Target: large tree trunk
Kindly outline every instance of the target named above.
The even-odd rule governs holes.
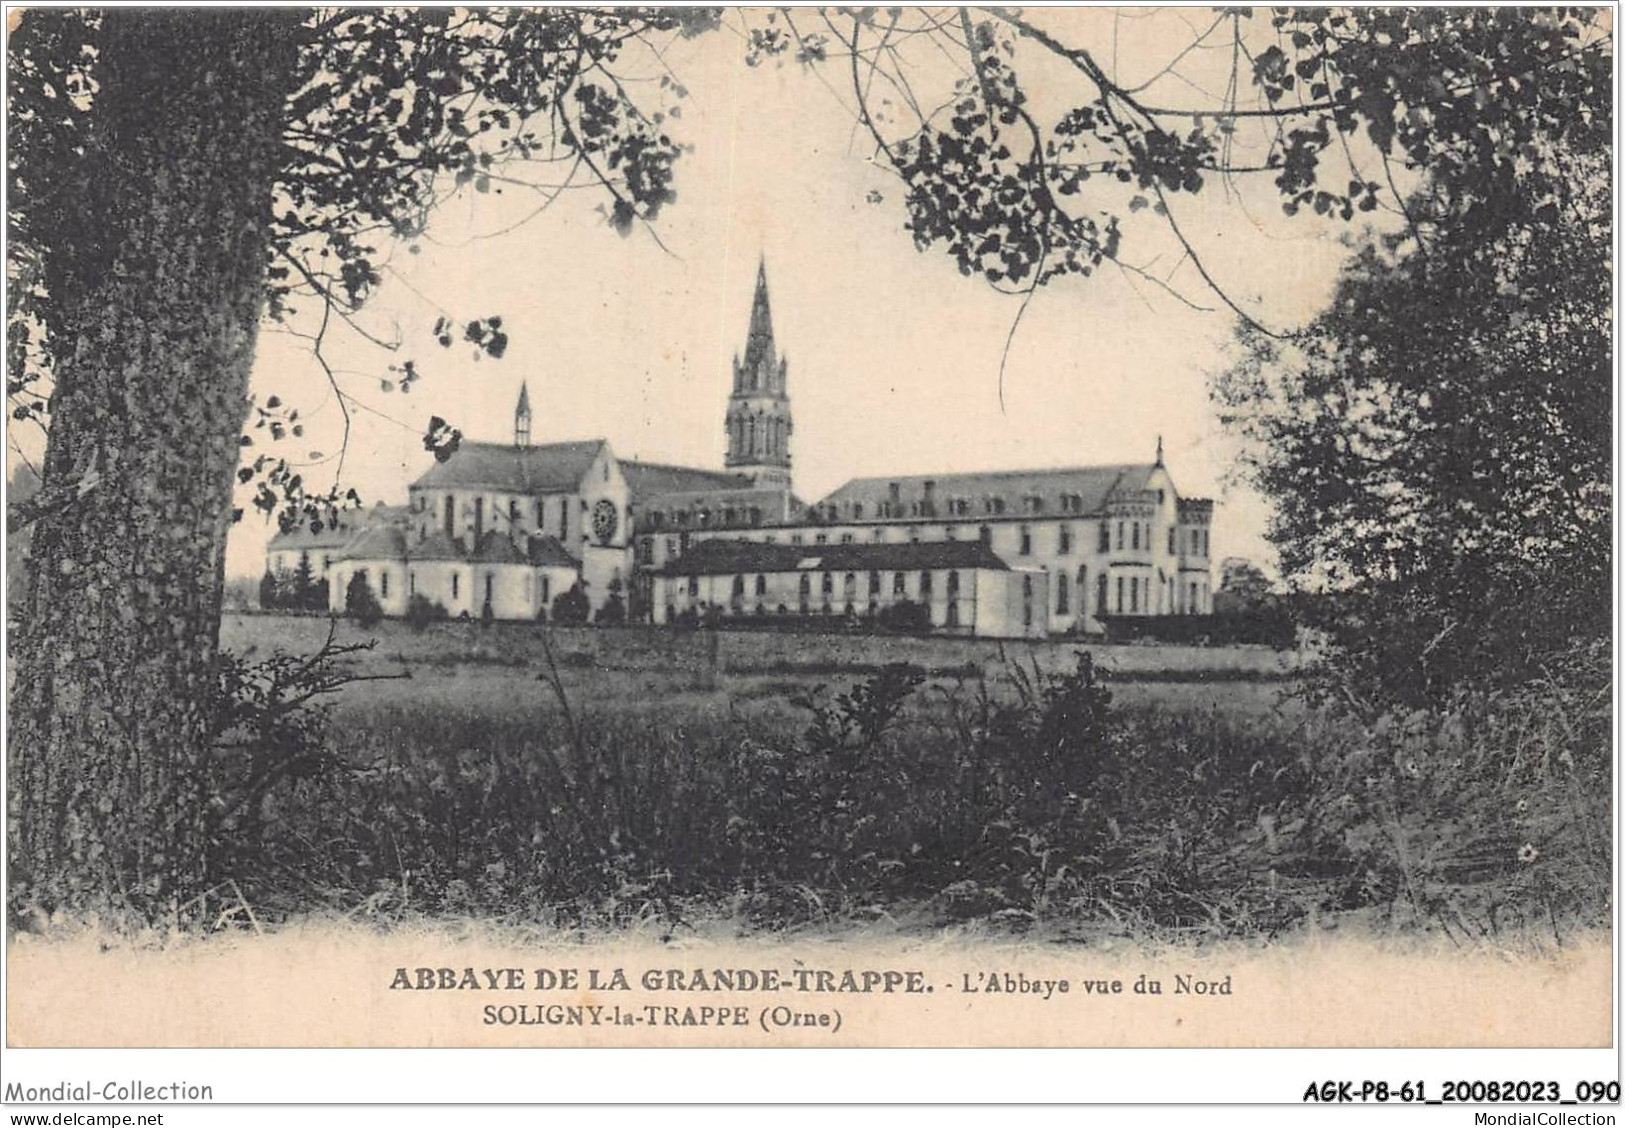
[[[43,495],[71,499],[46,511],[33,527],[29,590],[14,643],[15,679],[10,707],[9,825],[13,905],[116,907],[150,914],[196,888],[205,876],[202,828],[223,581],[223,553],[263,292],[268,232],[286,99],[295,74],[297,11],[116,9],[104,13],[89,164],[79,230],[62,234],[78,251],[57,300],[72,336],[58,347]]]

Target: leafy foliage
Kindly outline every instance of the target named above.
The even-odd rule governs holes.
[[[664,104],[682,98],[682,86],[662,82],[656,105],[639,105],[616,73],[624,52],[716,27],[716,13],[698,9],[312,10],[284,24],[297,49],[270,228],[265,290],[271,317],[285,320],[309,304],[324,312],[313,344],[319,360],[330,321],[350,320],[380,283],[391,242],[417,239],[434,207],[456,192],[496,193],[528,184],[527,172],[548,165],[568,183],[595,183],[610,201],[605,218],[620,233],[653,220],[674,197],[671,175],[682,146],[662,128]],[[11,286],[8,400],[13,418],[46,420],[51,375],[74,338],[68,312],[99,269],[102,241],[81,232],[79,193],[100,175],[90,138],[98,120],[98,44],[109,20],[95,10],[29,11],[9,38],[8,224],[18,285]],[[258,453],[241,467],[241,481],[259,480],[254,507],[280,517],[284,529],[335,519],[350,500],[341,489],[315,490],[295,468],[302,458]],[[446,348],[456,335],[479,355],[501,358],[509,340],[501,317],[437,323],[433,335]],[[252,427],[274,443],[303,437],[298,414],[273,395],[256,408]],[[401,359],[380,387],[407,391],[424,373],[415,360]],[[432,428],[425,441],[439,455],[449,455],[456,442]]]
[[[1599,158],[1560,150],[1551,154],[1550,167],[1510,195],[1488,196],[1489,182],[1449,186],[1459,200],[1455,222],[1439,225],[1421,246],[1367,242],[1347,272],[1332,305],[1292,342],[1269,341],[1244,330],[1242,359],[1216,386],[1231,422],[1248,441],[1248,464],[1255,482],[1277,505],[1272,534],[1290,577],[1339,593],[1324,623],[1343,655],[1336,677],[1339,697],[1442,701],[1464,676],[1519,681],[1537,674],[1545,656],[1607,630],[1611,571],[1612,335],[1607,177]],[[1552,176],[1562,171],[1562,223],[1547,222]]]

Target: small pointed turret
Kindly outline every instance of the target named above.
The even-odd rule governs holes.
[[[528,383],[523,381],[516,405],[514,420],[514,446],[529,447],[531,440],[531,410],[528,392]]]
[[[1156,452],[1155,465],[1160,466],[1164,465],[1164,457],[1162,436],[1158,434],[1156,444]]]

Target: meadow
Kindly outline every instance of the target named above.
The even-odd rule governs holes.
[[[303,691],[279,680],[304,668],[307,686],[319,683],[325,712],[236,732],[221,777],[216,867],[264,920],[316,913],[383,920],[472,918],[566,929],[652,927],[668,931],[720,916],[745,931],[906,919],[922,929],[975,925],[1044,935],[1199,940],[1275,936],[1326,920],[1356,921],[1455,940],[1558,944],[1607,920],[1610,861],[1608,691],[1589,654],[1575,673],[1519,695],[1463,699],[1456,708],[1378,718],[1310,707],[1295,693],[1300,657],[1267,650],[436,623],[419,632],[397,622],[333,627],[336,644],[368,646],[339,656],[310,683],[309,663],[256,666],[277,653],[309,656],[329,637],[327,619],[260,615],[227,616],[222,645],[258,674],[261,698],[294,700]]]

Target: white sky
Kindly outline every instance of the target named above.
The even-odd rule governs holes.
[[[1235,457],[1206,391],[1210,375],[1222,367],[1234,320],[1185,264],[1170,281],[1213,312],[1197,312],[1114,269],[1045,287],[1033,299],[1011,345],[1000,411],[998,361],[1021,300],[961,275],[943,250],[915,251],[895,179],[870,161],[841,84],[842,65],[826,66],[827,84],[792,61],[747,68],[740,38],[726,31],[679,43],[666,56],[690,92],[672,131],[696,148],[678,163],[677,199],[656,224],[666,251],[643,229],[623,239],[602,222],[595,190],[570,191],[538,215],[533,192],[464,193],[442,208],[417,253],[394,249],[393,270],[360,319],[373,334],[404,341],[393,355],[336,326],[327,352],[350,392],[387,417],[356,411],[343,476],[368,501],[403,502],[407,483],[430,464],[420,440],[428,416],[443,415],[472,439],[508,440],[517,387],[528,379],[535,411],[534,442],[604,436],[619,455],[720,468],[730,357],[742,347],[758,253],[766,255],[778,346],[789,361],[795,490],[811,502],[853,476],[1000,469],[1151,459],[1159,433],[1180,492],[1217,499],[1213,553],[1270,561],[1261,502],[1225,481]],[[1215,185],[1198,199],[1173,196],[1177,217],[1211,271],[1242,306],[1276,329],[1303,320],[1324,300],[1343,256],[1339,224],[1282,216],[1271,185],[1261,178],[1239,199]],[[341,416],[305,341],[270,331],[262,336],[253,388],[301,407],[308,433],[288,453],[338,450]],[[1156,73],[1209,17],[1189,9],[1119,23],[1118,68],[1125,78]],[[441,312],[460,319],[501,314],[512,337],[506,358],[475,360],[467,346],[439,349],[429,331]],[[1159,219],[1143,211],[1125,219],[1124,260],[1166,272],[1180,257]],[[251,510],[229,540],[228,573],[258,575],[269,527]],[[412,357],[427,374],[409,396],[379,391],[387,365]],[[1088,96],[1065,75],[1031,72],[1036,98]],[[1097,54],[1110,57],[1109,14],[1079,16],[1073,36],[1098,36]],[[1155,88],[1163,104],[1213,104],[1205,93],[1163,81]],[[1225,48],[1185,64],[1187,73],[1213,80],[1230,62]],[[336,467],[331,458],[307,470],[312,484],[324,488]]]

